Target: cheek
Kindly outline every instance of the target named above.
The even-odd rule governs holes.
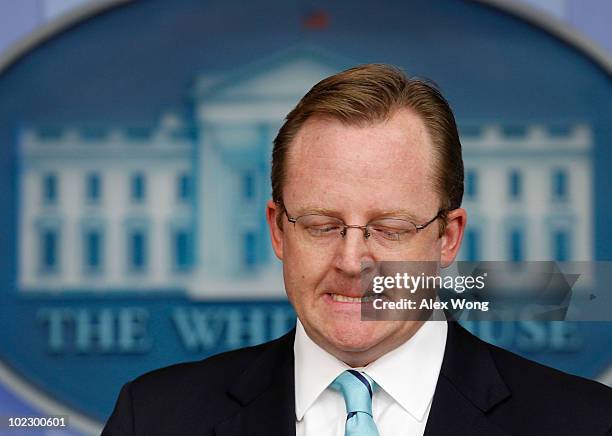
[[[286,291],[290,299],[294,301],[298,298],[302,300],[310,298],[319,284],[329,271],[331,263],[324,255],[313,253],[302,248],[286,238],[284,244],[284,256],[283,267]]]
[[[419,238],[404,251],[400,253],[399,252],[395,258],[389,260],[406,261],[437,261],[440,259],[441,247],[441,239],[437,237],[437,228],[435,232],[421,233]]]
[[[430,261],[439,261],[441,253],[441,239],[437,235],[437,228],[436,232],[432,232],[427,235],[422,236],[426,236],[420,249],[417,260]]]

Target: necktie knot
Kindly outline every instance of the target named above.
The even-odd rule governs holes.
[[[354,370],[347,370],[342,373],[331,383],[330,387],[340,392],[343,396],[345,401],[347,413],[346,429],[345,436],[359,435],[378,436],[378,432],[372,417],[372,400],[375,383],[367,374]]]

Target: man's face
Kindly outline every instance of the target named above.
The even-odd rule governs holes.
[[[430,137],[419,117],[409,110],[401,110],[385,122],[362,126],[345,125],[335,120],[313,117],[304,124],[291,145],[287,165],[287,176],[283,191],[283,200],[289,216],[294,217],[324,210],[326,215],[338,217],[348,224],[362,225],[381,217],[405,218],[422,225],[436,215],[440,206],[440,197],[434,192],[432,179],[434,159]],[[283,262],[286,292],[309,336],[327,351],[354,366],[366,364],[403,342],[412,335],[421,323],[410,321],[361,321],[361,306],[359,302],[340,301],[338,296],[358,297],[362,295],[361,278],[362,266],[384,260],[429,260],[447,262],[457,251],[455,246],[449,252],[447,236],[440,237],[437,221],[415,235],[407,246],[399,250],[384,250],[365,240],[362,231],[348,228],[347,235],[328,247],[312,247],[297,235],[297,228],[284,217],[281,230],[276,224],[276,215],[284,211],[271,201],[268,205],[268,216],[275,252]]]

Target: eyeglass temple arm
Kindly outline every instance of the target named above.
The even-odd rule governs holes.
[[[283,210],[284,214],[285,214],[289,222],[295,224],[297,220],[297,218],[293,218],[289,216],[287,211],[283,204],[282,203],[278,203],[281,208],[282,206]]]
[[[420,225],[415,225],[416,229],[418,230],[422,230],[424,229],[432,223],[439,218],[441,218],[448,211],[445,209],[441,209],[432,219],[425,223]]]

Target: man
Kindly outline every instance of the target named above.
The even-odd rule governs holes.
[[[605,386],[547,368],[480,341],[453,321],[362,321],[361,275],[379,260],[433,261],[447,267],[457,255],[466,223],[466,212],[460,208],[463,191],[463,169],[461,148],[452,111],[439,92],[424,81],[409,79],[393,66],[363,65],[328,78],[314,86],[287,117],[274,142],[272,173],[273,198],[266,207],[274,253],[282,260],[286,292],[298,316],[296,329],[272,342],[211,357],[200,362],[177,365],[142,376],[124,386],[103,434],[326,435],[503,435],[507,434],[568,435],[612,434],[612,390]]]

